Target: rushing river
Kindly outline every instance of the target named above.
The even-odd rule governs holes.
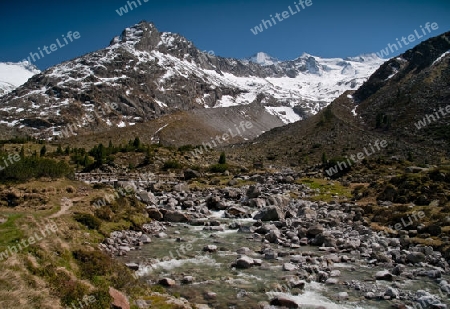
[[[346,263],[335,263],[332,269],[340,271],[339,284],[327,285],[313,281],[306,284],[303,290],[291,289],[287,287],[285,278],[296,273],[282,270],[283,263],[289,262],[292,256],[308,253],[312,255],[325,255],[330,253],[318,251],[318,247],[304,246],[294,249],[271,244],[273,249],[287,254],[272,260],[265,260],[263,255],[254,252],[261,250],[263,244],[260,239],[256,241],[251,234],[239,233],[235,230],[228,229],[229,221],[221,218],[225,231],[204,231],[203,227],[180,224],[167,227],[167,237],[159,238],[153,237],[150,244],[143,246],[142,250],[129,252],[127,256],[119,258],[124,262],[133,262],[142,265],[139,274],[151,283],[156,283],[163,278],[171,278],[177,282],[176,286],[168,288],[172,294],[177,294],[193,303],[202,304],[209,304],[211,308],[228,309],[241,309],[260,308],[258,302],[267,301],[280,294],[290,297],[303,308],[325,308],[329,309],[354,308],[391,308],[393,302],[388,300],[367,300],[361,292],[345,284],[354,280],[383,287],[394,286],[413,293],[421,288],[437,295],[438,285],[430,279],[421,277],[420,280],[397,281],[393,282],[373,280],[373,273],[384,269],[369,265],[365,259],[353,256],[353,261]],[[236,251],[243,247],[248,247],[253,253],[248,255],[252,258],[262,259],[262,266],[257,266],[246,269],[237,269],[231,266],[239,255]],[[208,245],[216,245],[218,252],[209,253],[203,252],[203,248]],[[191,284],[182,284],[183,280],[187,275],[195,278]],[[336,295],[342,292],[347,292],[349,296],[342,300]],[[240,224],[253,225],[253,220],[240,220]],[[443,299],[444,304],[449,300]],[[220,213],[215,213],[218,218]]]

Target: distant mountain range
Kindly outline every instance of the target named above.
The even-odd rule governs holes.
[[[248,59],[241,60],[218,57],[198,50],[192,42],[177,34],[158,31],[152,23],[142,22],[134,26],[125,29],[120,36],[115,37],[106,48],[60,64],[32,77],[29,81],[0,99],[0,131],[4,136],[22,133],[44,138],[53,138],[60,135],[67,124],[76,122],[86,132],[136,125],[181,111],[247,105],[251,103],[263,106],[266,112],[279,118],[285,123],[292,123],[315,114],[345,91],[358,88],[384,61],[375,55],[366,55],[343,59],[326,59],[306,54],[292,61],[279,61],[261,52]],[[116,102],[119,108],[93,121],[87,121],[92,111]]]
[[[399,56],[386,61],[364,84],[355,91],[347,91],[319,113],[305,120],[274,129],[262,135],[250,143],[243,144],[241,148],[235,148],[236,153],[249,161],[258,160],[280,166],[295,166],[319,163],[325,158],[345,162],[350,156],[362,151],[377,141],[385,140],[389,146],[374,154],[373,158],[381,157],[386,158],[394,157],[404,160],[408,159],[425,164],[448,162],[450,154],[450,31],[423,42]]]
[[[3,95],[9,92],[22,85],[30,78],[34,75],[42,72],[33,65],[26,61],[23,62],[15,63],[8,62],[6,63],[0,63],[0,95]]]

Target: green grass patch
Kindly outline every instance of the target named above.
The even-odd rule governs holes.
[[[331,182],[327,180],[322,179],[308,178],[303,178],[296,181],[296,183],[301,184],[307,185],[310,189],[314,190],[318,189],[320,191],[310,198],[310,199],[314,201],[320,201],[329,202],[335,198],[333,196],[352,198],[351,189],[342,185],[338,182],[334,181]]]
[[[19,242],[24,238],[24,233],[17,226],[17,221],[24,216],[21,214],[13,214],[13,215],[8,216],[6,223],[0,224],[0,251],[4,251],[10,246],[14,245]]]
[[[132,226],[131,222],[124,219],[122,219],[117,222],[103,222],[101,227],[99,231],[103,236],[109,237],[110,233],[114,231],[124,230],[128,230]]]

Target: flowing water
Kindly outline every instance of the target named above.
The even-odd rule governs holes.
[[[176,280],[177,286],[169,288],[171,293],[177,294],[187,299],[192,303],[209,304],[211,308],[228,309],[241,309],[260,308],[257,302],[268,301],[278,295],[288,296],[304,308],[316,308],[320,306],[327,309],[354,308],[391,308],[392,302],[384,300],[380,301],[368,301],[352,288],[341,283],[356,280],[387,287],[393,283],[372,280],[374,272],[384,269],[369,266],[362,260],[356,259],[355,263],[336,263],[333,268],[341,271],[340,283],[336,285],[326,285],[315,282],[307,283],[304,290],[298,291],[288,289],[284,277],[289,276],[289,272],[281,270],[283,262],[289,262],[291,254],[299,255],[306,252],[323,255],[328,253],[318,251],[318,247],[306,246],[296,249],[288,249],[271,244],[273,248],[280,252],[289,252],[289,254],[276,260],[264,260],[262,255],[257,253],[248,256],[257,259],[263,259],[263,265],[245,269],[236,269],[231,266],[238,256],[236,250],[242,247],[247,247],[254,251],[259,251],[262,247],[261,240],[255,241],[250,234],[239,233],[235,230],[226,229],[224,232],[204,231],[202,227],[197,227],[182,224],[168,227],[166,232],[169,237],[163,238],[152,238],[152,243],[144,246],[142,250],[129,252],[127,256],[119,258],[124,262],[133,262],[142,265],[139,274],[150,283],[156,283],[163,278],[170,278]],[[421,288],[437,294],[438,288],[433,281],[421,277],[420,280],[399,281],[394,283],[399,287],[414,293]],[[214,245],[218,246],[218,251],[213,253],[206,253],[201,250],[207,245]],[[349,298],[341,302],[336,296],[338,292],[347,292]],[[192,284],[180,284],[185,276],[191,276],[195,278]],[[213,298],[209,297],[208,292],[217,293]],[[224,221],[222,227],[227,227],[228,223]],[[284,289],[279,286],[284,284]],[[246,224],[251,225],[252,221]]]

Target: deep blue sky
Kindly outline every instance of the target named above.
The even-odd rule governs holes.
[[[160,31],[176,32],[184,36],[202,50],[212,50],[217,55],[227,57],[244,58],[252,55],[259,51],[263,51],[282,60],[293,59],[305,52],[322,57],[339,57],[354,56],[364,53],[378,52],[389,44],[396,44],[395,39],[411,34],[427,22],[437,22],[440,28],[422,39],[423,40],[450,30],[450,0],[312,0],[313,5],[257,35],[253,34],[250,29],[260,24],[262,19],[269,19],[270,15],[288,10],[288,6],[294,7],[295,0],[231,0],[227,1],[213,0],[150,0],[139,7],[122,16],[117,15],[116,10],[127,4],[127,0],[78,0],[72,1],[50,0],[37,1],[23,0],[18,1],[1,0],[0,23],[2,31],[2,37],[0,41],[0,62],[22,60],[45,45],[49,46],[69,31],[79,31],[81,38],[35,62],[41,70],[61,62],[107,46],[113,37],[120,34],[123,29],[144,20],[153,22]]]

